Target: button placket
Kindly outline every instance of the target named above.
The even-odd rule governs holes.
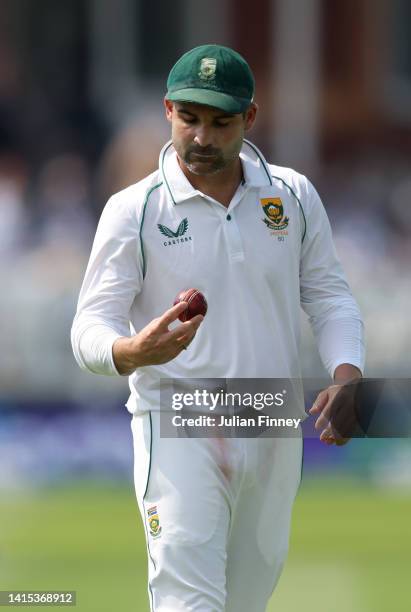
[[[228,214],[226,217],[226,221],[224,225],[224,230],[227,241],[230,257],[234,261],[244,261],[244,254],[241,236],[237,222],[234,215]]]
[[[222,223],[228,251],[231,260],[236,262],[244,260],[244,251],[240,231],[233,212],[245,195],[246,190],[242,184],[237,192],[236,192],[227,210],[223,205],[212,198],[203,194],[203,196],[210,204],[219,217]]]

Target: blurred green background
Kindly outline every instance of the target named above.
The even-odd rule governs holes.
[[[44,489],[29,496],[19,495],[0,501],[0,523],[2,527],[0,567],[0,589],[77,590],[77,609],[82,612],[149,611],[146,587],[146,553],[143,531],[132,489],[127,486],[89,482]],[[359,480],[341,477],[316,479],[308,477],[303,482],[294,508],[289,559],[268,610],[332,612],[384,612],[391,610],[408,612],[411,598],[409,543],[411,539],[411,492],[382,489]]]

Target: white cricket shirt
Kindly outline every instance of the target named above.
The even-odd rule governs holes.
[[[138,368],[129,378],[131,394],[127,406],[131,413],[159,407],[159,378],[299,378],[300,304],[309,317],[324,365],[332,376],[338,364],[349,363],[364,371],[363,325],[358,307],[351,294],[335,251],[327,215],[315,189],[305,177],[290,169],[268,164],[253,143],[244,140],[241,156],[244,178],[228,208],[193,188],[181,170],[171,141],[161,151],[158,171],[110,198],[100,219],[81,291],[72,330],[72,345],[77,362],[84,369],[97,374],[118,375],[112,358],[112,346],[115,339],[135,333],[172,306],[175,296],[183,289],[194,287],[203,292],[208,302],[208,312],[189,348],[169,363]]]

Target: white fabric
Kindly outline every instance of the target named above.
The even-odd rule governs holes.
[[[190,438],[174,439],[160,438],[160,413],[153,412],[133,416],[132,422],[135,462],[134,476],[137,499],[145,530],[148,550],[150,603],[154,612],[263,612],[281,573],[288,550],[291,510],[301,477],[302,437],[282,439]],[[161,530],[157,535],[150,532],[150,512],[156,512]]]
[[[317,192],[306,178],[290,169],[269,165],[253,145],[245,141],[241,154],[245,183],[240,185],[228,208],[193,189],[179,167],[173,146],[168,142],[161,153],[159,170],[145,179],[112,197],[106,205],[100,220],[80,295],[72,332],[73,351],[80,366],[92,372],[109,375],[118,375],[112,357],[112,345],[116,338],[134,333],[170,307],[177,293],[186,288],[195,287],[205,294],[210,308],[190,348],[166,364],[139,368],[129,378],[131,394],[127,406],[131,413],[156,409],[159,405],[159,378],[299,378],[300,304],[309,316],[324,364],[332,376],[339,363],[351,363],[362,371],[364,366],[363,327],[358,307],[351,294],[335,252],[328,219]],[[260,202],[261,198],[280,198],[288,221],[284,236],[274,235],[264,222],[265,215]],[[161,233],[159,224],[175,233],[185,219],[189,227],[177,238],[168,238]]]

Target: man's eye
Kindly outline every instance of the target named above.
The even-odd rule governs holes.
[[[221,122],[217,122],[216,125],[218,127],[226,127],[230,125],[230,123],[228,122],[223,123]]]

